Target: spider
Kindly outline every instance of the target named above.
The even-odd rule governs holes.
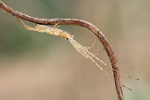
[[[121,74],[130,78],[132,78],[136,80],[140,80],[137,78],[135,78],[125,74],[121,72],[114,69],[98,58],[96,55],[89,51],[89,50],[93,48],[96,41],[96,39],[94,42],[92,46],[91,47],[87,47],[83,46],[74,39],[74,35],[65,31],[64,31],[60,29],[57,28],[59,27],[55,27],[59,24],[54,25],[54,27],[50,27],[43,25],[36,24],[35,27],[36,28],[30,27],[28,26],[24,23],[18,18],[17,18],[20,23],[28,30],[38,31],[39,32],[43,32],[56,36],[60,36],[67,40],[69,40],[69,41],[73,46],[76,50],[78,52],[83,56],[88,59],[89,59],[103,72],[112,79],[115,79],[105,71],[94,59],[95,59],[101,63],[105,66],[106,66],[111,69]],[[126,87],[123,85],[122,86],[124,87],[130,90],[131,90],[130,88]],[[101,52],[100,50],[99,54]]]

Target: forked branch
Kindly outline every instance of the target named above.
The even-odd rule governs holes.
[[[0,0],[0,7],[7,12],[14,16],[27,21],[38,24],[49,25],[56,25],[54,24],[63,25],[75,25],[84,27],[90,30],[91,31],[97,36],[104,47],[105,51],[106,51],[111,63],[113,70],[114,68],[113,72],[114,78],[116,89],[118,96],[118,100],[124,100],[122,86],[120,80],[120,74],[118,73],[119,71],[119,67],[117,61],[117,60],[111,47],[105,36],[103,34],[96,26],[89,22],[83,20],[75,19],[58,19],[60,18],[52,19],[46,19],[42,18],[32,17],[23,13],[16,11],[6,5]]]

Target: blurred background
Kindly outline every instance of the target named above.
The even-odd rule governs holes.
[[[0,100],[117,100],[116,89],[115,91],[114,81],[97,68],[97,66],[89,60],[85,58],[75,50],[69,42],[61,37],[52,36],[45,33],[40,33],[26,30],[17,20],[16,18],[0,9]],[[1,0],[6,4],[16,10],[34,17],[45,18],[73,18],[82,19],[90,22],[97,26],[104,34],[110,43],[118,60],[120,71],[134,77],[140,78],[139,82],[121,75],[121,80],[124,85],[132,89],[132,91],[123,88],[124,94],[126,100],[150,100],[149,90],[150,92],[150,65],[149,61],[150,57],[150,28],[150,0],[77,0]],[[76,26],[61,26],[60,28],[68,32],[74,33],[75,39],[84,46],[91,46],[96,37],[92,32],[84,28]],[[91,51],[95,54],[104,48],[97,39],[95,46]],[[98,57],[105,62],[110,65],[107,54],[103,51]],[[105,66],[99,63],[111,76],[113,72]],[[34,27],[35,24],[24,22],[28,25]]]

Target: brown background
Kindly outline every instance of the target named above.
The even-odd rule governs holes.
[[[43,33],[43,34],[27,30],[12,16],[0,9],[0,100],[116,100],[117,97],[113,81],[97,68],[91,61],[86,59],[77,52],[68,41],[60,37],[57,37]],[[127,1],[119,0],[8,0],[2,1],[14,9],[32,16],[43,18],[77,18],[86,20],[96,25],[104,33],[111,45],[115,53],[118,60],[121,72],[125,73],[132,76],[140,78],[140,81],[138,81],[121,76],[121,80],[123,84],[133,89],[131,91],[124,89],[125,100],[149,100],[150,81],[149,77],[150,67],[149,61],[150,57],[150,28],[150,0],[125,0]],[[75,34],[75,40],[85,46],[91,46],[96,37],[89,30],[76,26],[62,26],[59,28]],[[98,40],[92,52],[95,53],[103,49],[102,45]],[[105,52],[103,52],[97,56],[108,64],[110,64],[107,56]],[[100,64],[108,73],[112,75],[112,71],[104,66]],[[27,22],[28,25],[33,26],[35,25]]]

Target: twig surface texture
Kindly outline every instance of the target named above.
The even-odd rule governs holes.
[[[89,22],[83,20],[75,19],[62,19],[58,18],[52,19],[48,19],[33,17],[20,12],[16,11],[9,7],[0,0],[0,7],[7,12],[14,16],[27,21],[38,24],[49,25],[56,25],[54,24],[63,25],[75,25],[84,27],[90,30],[91,31],[97,36],[104,47],[105,51],[106,51],[111,63],[113,69],[116,69],[114,70],[113,71],[114,79],[117,93],[118,95],[118,100],[124,100],[122,86],[120,80],[120,74],[116,71],[119,71],[119,69],[118,65],[117,60],[111,47],[105,36],[103,34],[96,26]]]

